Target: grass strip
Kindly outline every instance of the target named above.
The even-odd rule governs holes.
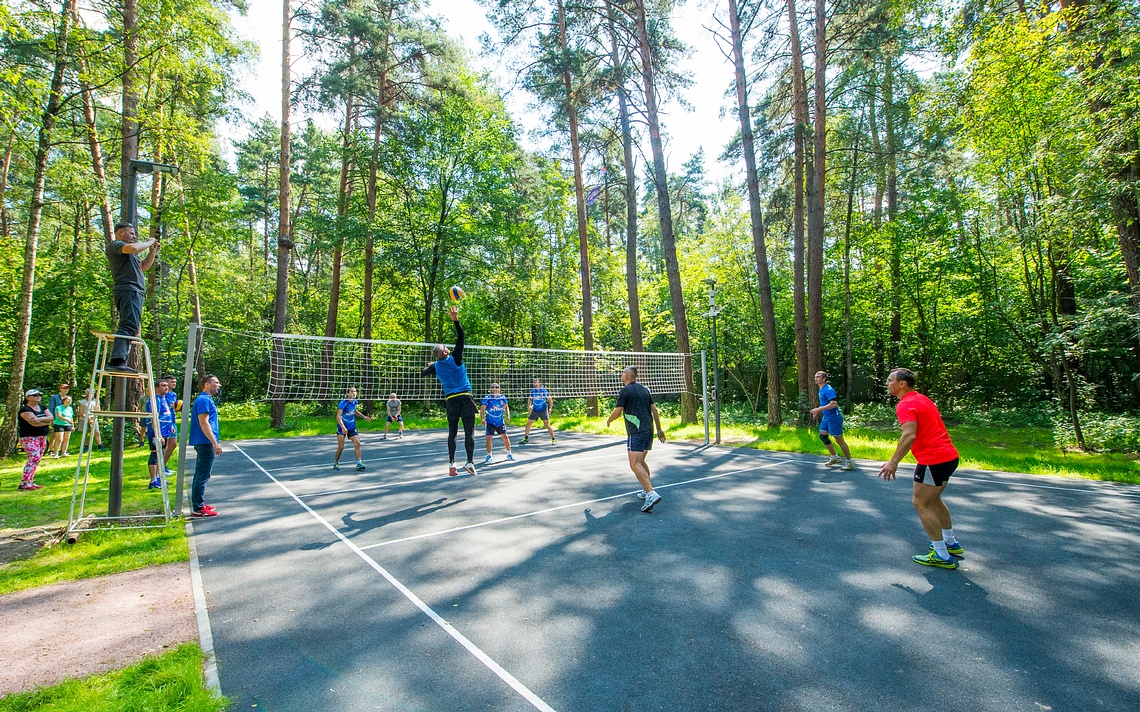
[[[124,669],[82,679],[74,679],[34,691],[12,694],[0,700],[0,712],[161,712],[165,711],[192,712],[221,712],[229,706],[228,700],[205,687],[203,669],[204,655],[196,643],[187,643],[163,655],[147,658]]]

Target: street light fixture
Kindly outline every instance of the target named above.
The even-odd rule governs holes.
[[[718,354],[717,317],[723,308],[716,306],[715,295],[715,290],[717,282],[716,278],[707,278],[702,281],[709,286],[709,310],[703,315],[712,319],[713,337],[712,347],[713,355],[713,365],[714,379],[713,394],[715,418],[715,444],[719,445],[721,441],[720,410],[720,380]]]

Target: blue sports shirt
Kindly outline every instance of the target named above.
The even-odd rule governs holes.
[[[508,401],[506,396],[501,394],[497,396],[491,395],[486,396],[480,403],[486,408],[486,422],[488,425],[499,426],[505,425],[505,412]]]
[[[172,409],[165,397],[160,397],[156,396],[155,401],[161,434],[162,438],[168,438],[174,435],[175,431],[174,418]],[[152,419],[148,417],[145,420],[147,437],[154,438]],[[150,413],[150,402],[149,398],[145,401],[144,412]]]
[[[837,393],[830,384],[826,384],[820,388],[818,393],[819,397],[820,407],[825,406],[833,400],[837,400]],[[842,412],[837,408],[823,411],[821,415],[824,417],[837,417],[842,418]]]
[[[548,402],[551,396],[549,390],[544,387],[530,389],[529,397],[532,399],[532,410],[539,411],[545,410],[548,406]]]
[[[189,441],[189,445],[209,445],[210,441],[201,428],[198,415],[208,414],[208,423],[215,439],[220,441],[218,413],[214,400],[208,393],[200,392],[194,402],[191,413]]]
[[[346,429],[350,430],[354,430],[356,425],[355,421],[357,400],[342,399],[338,405],[338,409],[342,411],[341,418]]]

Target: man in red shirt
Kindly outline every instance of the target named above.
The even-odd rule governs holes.
[[[910,369],[898,368],[889,373],[886,389],[899,400],[895,411],[903,433],[889,462],[883,465],[878,474],[886,480],[894,479],[899,464],[908,452],[912,452],[917,462],[913,477],[913,504],[931,541],[929,552],[912,557],[915,562],[923,565],[951,569],[957,568],[956,557],[962,557],[964,550],[954,534],[950,512],[941,498],[950,477],[959,464],[959,453],[954,447],[936,406],[929,398],[914,391],[915,375]],[[928,473],[932,484],[925,482]]]

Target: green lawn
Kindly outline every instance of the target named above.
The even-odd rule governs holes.
[[[229,700],[205,688],[203,669],[204,656],[198,645],[187,643],[161,656],[148,658],[125,669],[81,679],[70,680],[31,692],[12,694],[0,700],[0,712],[159,712],[169,710],[183,712],[223,712],[229,705]]]

